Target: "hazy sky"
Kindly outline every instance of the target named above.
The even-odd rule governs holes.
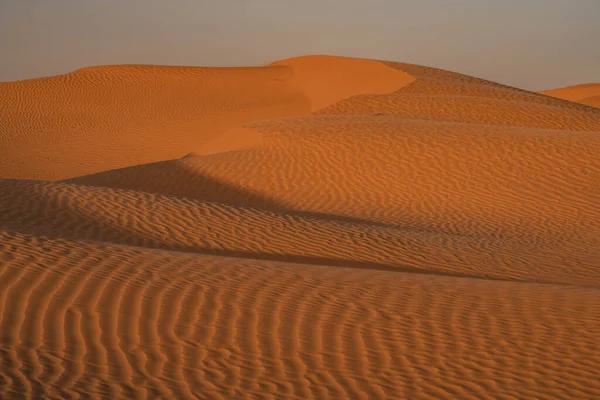
[[[600,82],[600,0],[173,0],[0,0],[0,81],[58,74],[89,65],[131,63],[220,66],[261,65],[283,58],[307,54],[332,54],[392,60],[428,65],[473,75],[532,90],[537,90],[580,83]]]

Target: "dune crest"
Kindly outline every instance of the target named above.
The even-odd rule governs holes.
[[[593,96],[591,97],[585,98],[580,101],[581,104],[583,104],[591,106],[596,108],[600,108],[600,96]]]
[[[383,63],[375,60],[316,55],[314,56],[305,56],[287,59],[276,62],[270,65],[276,66],[283,65],[292,67],[294,75],[291,82],[310,98],[312,112],[333,104],[348,97],[365,94],[383,94],[393,92],[415,81],[415,78],[407,73],[390,68]]]
[[[575,102],[582,104],[588,105],[593,107],[600,108],[600,83],[594,83],[592,84],[584,84],[549,90],[539,92],[542,94]]]
[[[206,68],[139,66],[105,66],[87,68],[60,76],[0,84],[0,150],[3,154],[0,165],[3,177],[53,180],[145,163],[180,157],[198,148],[220,134],[224,129],[255,120],[304,114],[309,111],[308,99],[289,84],[291,70],[285,67],[229,68]]]
[[[186,157],[207,155],[245,149],[258,145],[263,138],[263,135],[254,130],[241,127],[230,129],[208,142],[199,149],[187,155]]]
[[[379,61],[323,56],[285,60],[266,67],[227,68],[177,67],[141,65],[100,66],[84,68],[65,75],[23,81],[0,83],[0,150],[3,154],[0,164],[3,177],[54,180],[146,163],[181,157],[191,151],[201,151],[203,146],[219,136],[224,130],[246,122],[307,114],[349,96],[368,93],[385,93],[393,91],[413,81],[411,75],[391,69]]]

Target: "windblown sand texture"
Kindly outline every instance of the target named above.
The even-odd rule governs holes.
[[[600,108],[600,83],[595,84],[585,84],[550,90],[539,92],[546,95],[571,101],[587,105],[598,108]]]
[[[579,98],[558,99],[451,72],[407,64],[310,55],[252,68],[197,68],[142,66],[92,67],[55,77],[0,84],[0,398],[346,399],[513,399],[600,398],[600,110],[571,101]]]

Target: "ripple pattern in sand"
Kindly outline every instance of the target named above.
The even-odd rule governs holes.
[[[600,365],[597,337],[600,333],[600,315],[595,305],[599,299],[598,289],[478,280],[196,256],[79,243],[3,233],[0,266],[0,328],[1,397],[50,398],[308,398],[488,398],[553,398],[563,392],[583,399],[600,396],[595,374]]]

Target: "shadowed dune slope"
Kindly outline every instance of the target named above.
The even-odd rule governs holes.
[[[313,116],[301,118],[266,121],[246,126],[240,134],[250,129],[263,135],[262,142],[251,148],[167,162],[169,167],[155,164],[102,173],[70,180],[74,183],[114,187],[254,206],[261,206],[251,198],[246,204],[243,196],[211,184],[215,180],[270,198],[288,209],[334,214],[414,228],[461,234],[511,235],[526,238],[557,237],[595,241],[599,233],[600,175],[600,135],[592,132],[572,132],[419,121],[387,116]]]
[[[463,234],[510,235],[581,238],[594,242],[598,231],[600,163],[600,112],[585,106],[446,71],[400,63],[386,63],[392,67],[417,78],[393,93],[374,95],[357,94],[318,110],[312,116],[255,122],[230,130],[205,148],[210,150],[178,160],[100,173],[69,180],[74,183],[134,190],[259,207],[261,203],[226,188],[236,187],[276,201],[287,209],[327,213],[424,229]],[[307,57],[305,62],[310,64],[315,58]],[[215,180],[227,185],[212,185]]]
[[[452,72],[408,64],[324,56],[292,58],[256,68],[195,68],[140,66],[93,67],[56,77],[0,84],[0,398],[197,399],[279,398],[382,399],[512,399],[599,398],[600,338],[600,114],[600,109]]]
[[[541,231],[541,227],[525,225],[524,232],[501,232],[458,234],[442,227],[417,227],[411,223],[391,225],[331,214],[290,211],[283,204],[264,197],[262,202],[269,210],[222,204],[218,202],[204,202],[141,192],[89,187],[79,185],[7,180],[0,182],[0,212],[3,216],[0,228],[6,231],[76,240],[85,240],[151,248],[234,257],[386,270],[510,280],[600,285],[598,235],[568,226],[569,220],[562,221],[566,226],[564,235]],[[240,198],[259,199],[259,194],[250,195],[239,189],[227,188],[232,192],[222,191],[223,196],[233,193]],[[598,219],[591,221],[570,221],[590,224],[590,231],[597,230]],[[213,180],[210,184],[215,188],[219,183]]]
[[[595,107],[600,108],[600,83],[594,84],[583,84],[539,92],[545,95],[563,99]]]

